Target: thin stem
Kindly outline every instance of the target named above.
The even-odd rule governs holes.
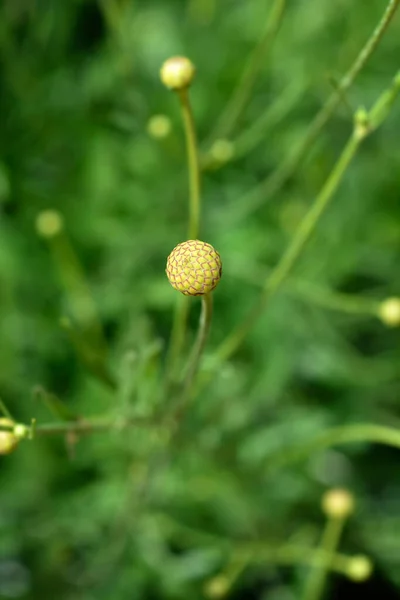
[[[287,87],[265,111],[246,129],[238,135],[234,142],[234,155],[235,159],[243,157],[253,150],[260,142],[265,140],[266,131],[280,123],[293,107],[300,94],[300,89],[298,83],[294,82]]]
[[[337,88],[329,97],[324,105],[316,115],[310,125],[304,137],[292,154],[288,156],[266,180],[250,191],[240,200],[240,205],[244,207],[240,215],[241,219],[246,214],[251,213],[274,196],[294,173],[305,157],[321,131],[329,121],[342,100],[343,95],[350,87],[377,47],[390,23],[400,3],[400,0],[390,0],[378,24],[349,69],[339,82]]]
[[[377,316],[376,315],[380,305],[380,301],[375,300],[360,296],[327,290],[322,289],[312,284],[301,281],[290,281],[288,283],[295,293],[306,298],[311,301],[320,306],[327,309],[350,314]]]
[[[400,91],[400,74],[398,73],[395,77],[390,88],[381,94],[369,112],[363,111],[358,111],[355,116],[353,131],[345,147],[317,197],[304,217],[282,257],[267,279],[260,297],[258,301],[246,318],[227,338],[217,350],[214,365],[214,371],[221,362],[229,358],[237,350],[264,310],[271,297],[278,291],[296,263],[333,197],[359,147],[364,139],[383,122],[389,113],[390,108]]]
[[[309,441],[297,445],[291,448],[280,451],[266,459],[266,469],[274,469],[291,464],[304,459],[318,451],[335,446],[351,443],[378,443],[400,449],[400,430],[385,426],[366,423],[360,423],[358,424],[342,426],[329,429]]]
[[[186,296],[180,295],[177,300],[175,306],[173,323],[171,333],[171,337],[166,360],[166,387],[168,391],[175,379],[176,374],[177,362],[184,344],[186,329],[190,306],[191,299]]]
[[[210,137],[211,142],[218,138],[225,138],[229,136],[234,127],[245,108],[251,96],[252,91],[260,70],[265,62],[266,53],[270,49],[278,31],[282,20],[286,3],[286,0],[275,0],[267,20],[265,31],[260,41],[249,58],[242,75],[237,85],[229,102],[220,118],[218,123]]]
[[[190,102],[189,98],[188,89],[185,88],[178,91],[181,107],[186,139],[188,164],[189,184],[189,224],[188,239],[197,239],[199,235],[200,211],[200,170],[196,131]]]
[[[200,217],[201,195],[200,167],[196,131],[187,87],[178,91],[178,95],[180,102],[186,140],[189,182],[189,216],[188,239],[196,240],[199,236]],[[179,357],[184,344],[190,305],[190,298],[185,297],[178,300],[174,314],[174,318],[171,335],[171,339],[168,351],[166,363],[166,382],[167,390],[169,389],[174,378],[176,366]]]
[[[145,418],[131,418],[117,419],[114,417],[92,417],[94,418],[71,421],[66,421],[51,423],[47,423],[35,425],[35,437],[39,436],[56,435],[65,435],[69,433],[75,433],[80,435],[84,435],[107,431],[121,431],[133,427],[145,427],[154,426],[156,423]],[[14,426],[8,426],[0,425],[0,430],[10,430]]]
[[[340,292],[319,286],[312,282],[290,277],[285,284],[285,291],[292,296],[303,298],[312,303],[326,309],[356,315],[373,316],[377,316],[381,302],[380,300],[369,298],[365,296]],[[262,278],[267,269],[261,265],[247,265],[243,264],[235,267],[229,275],[230,276],[259,287],[263,286]]]
[[[307,579],[303,596],[303,600],[319,600],[322,598],[326,581],[336,550],[339,545],[340,539],[344,526],[345,520],[340,518],[328,518],[325,527],[320,544],[320,548],[325,554],[323,559],[311,569],[308,579]]]
[[[361,142],[361,138],[352,134],[340,157],[315,201],[301,223],[286,251],[266,281],[260,298],[243,323],[239,325],[217,350],[216,357],[218,362],[225,360],[231,356],[238,348],[263,312],[269,299],[277,292],[297,261],[339,185]]]
[[[1,398],[0,399],[0,410],[3,414],[4,416],[10,420],[13,420],[13,418],[10,412],[5,404]]]
[[[213,304],[212,293],[202,295],[202,304],[197,338],[194,346],[192,356],[190,357],[186,375],[184,380],[182,394],[178,405],[177,414],[180,416],[190,399],[193,389],[196,376],[199,368],[201,357],[205,347],[211,325]]]

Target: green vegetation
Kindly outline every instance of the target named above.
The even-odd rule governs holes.
[[[0,598],[82,600],[241,598],[323,600],[347,580],[360,587],[375,576],[400,591],[399,367],[400,283],[398,275],[400,128],[399,0],[357,2],[318,0],[256,2],[95,0],[53,1],[4,0],[0,7],[0,399]],[[208,242],[222,255],[223,277],[212,295],[214,315],[208,332],[211,303],[203,302],[203,330],[197,333],[202,301],[180,295],[169,283],[164,268],[172,248],[190,237]],[[190,89],[168,90],[160,81],[161,64],[175,54],[189,57],[197,69]]]

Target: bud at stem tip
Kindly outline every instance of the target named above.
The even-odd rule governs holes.
[[[198,296],[208,294],[216,287],[220,280],[222,273],[222,263],[219,253],[208,243],[197,240],[189,240],[177,245],[168,257],[166,269],[167,276],[172,286],[185,295],[194,296]]]
[[[168,88],[174,90],[181,90],[188,87],[191,83],[195,74],[195,67],[191,61],[188,58],[180,56],[172,57],[165,61],[162,66],[160,72],[161,82]]]

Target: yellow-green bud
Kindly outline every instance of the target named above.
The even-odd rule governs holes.
[[[160,73],[161,80],[166,87],[173,90],[182,90],[190,85],[195,75],[195,67],[191,61],[188,58],[180,56],[176,56],[170,58],[164,62],[161,68]]]
[[[152,116],[149,120],[147,124],[147,130],[150,136],[155,138],[160,139],[167,137],[171,131],[171,120],[166,116],[161,114],[157,114]]]
[[[211,158],[218,163],[225,163],[232,159],[234,152],[234,146],[232,142],[226,139],[217,139],[212,145],[209,152]]]
[[[23,439],[28,437],[31,429],[25,425],[19,423],[14,426],[13,432],[15,436],[18,440]]]
[[[358,582],[362,582],[366,580],[371,576],[373,569],[373,565],[371,561],[367,556],[363,555],[355,556],[349,560],[347,570],[347,576],[354,581]]]
[[[219,253],[208,243],[197,240],[189,240],[176,246],[167,259],[166,273],[171,284],[175,289],[186,295],[193,296],[198,296],[207,294],[215,288],[221,279],[222,271],[222,263]]]
[[[18,439],[15,435],[12,429],[8,430],[0,430],[0,455],[7,455],[11,453],[15,449],[18,444]],[[0,418],[0,425],[14,427],[14,422],[7,418]]]
[[[58,211],[52,210],[46,210],[39,213],[36,219],[36,230],[38,234],[42,237],[46,238],[50,238],[54,237],[60,233],[63,227],[63,219],[61,215]]]
[[[230,582],[228,578],[224,575],[218,575],[207,581],[204,587],[204,594],[208,597],[214,599],[222,598],[229,592],[230,586]]]
[[[332,518],[343,519],[350,515],[353,512],[355,503],[353,495],[347,490],[338,488],[336,489],[331,489],[324,494],[322,498],[322,510],[328,517]]]
[[[389,327],[395,327],[400,325],[400,298],[396,297],[390,297],[381,302],[378,309],[378,315],[382,322]]]

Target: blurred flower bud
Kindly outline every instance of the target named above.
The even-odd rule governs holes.
[[[207,581],[204,587],[204,593],[208,598],[216,599],[224,597],[228,592],[230,588],[230,581],[225,575],[221,574],[222,575],[218,575]]]
[[[169,89],[178,90],[184,89],[190,85],[195,75],[195,68],[192,62],[186,57],[177,56],[168,59],[163,64],[160,71],[161,80],[165,86],[169,88]]]
[[[226,163],[233,158],[234,152],[234,144],[228,140],[224,139],[217,139],[212,145],[209,151],[210,158],[220,164]]]
[[[338,488],[327,491],[322,498],[322,509],[326,516],[333,518],[342,519],[346,518],[353,512],[355,503],[354,501],[354,497],[348,490]]]
[[[48,239],[57,236],[61,231],[63,227],[63,219],[61,215],[58,211],[52,210],[46,210],[39,213],[36,219],[36,223],[35,224],[38,235],[44,238]]]
[[[400,298],[396,297],[390,297],[381,302],[378,311],[378,315],[382,322],[389,327],[395,327],[400,325]]]
[[[14,426],[13,432],[15,436],[18,440],[26,438],[29,436],[31,429],[25,425],[19,423]]]
[[[347,576],[352,580],[358,582],[362,582],[366,580],[371,576],[373,569],[373,565],[371,561],[367,556],[363,555],[355,556],[349,560],[347,570]]]
[[[18,444],[18,439],[15,435],[13,430],[0,430],[0,455],[7,455],[11,453],[15,449]],[[7,426],[14,427],[14,422],[7,418],[0,418],[0,426]]]
[[[154,138],[161,139],[166,137],[170,134],[172,126],[171,121],[167,116],[161,114],[157,114],[152,116],[149,120],[147,124],[147,130],[150,136]]]

